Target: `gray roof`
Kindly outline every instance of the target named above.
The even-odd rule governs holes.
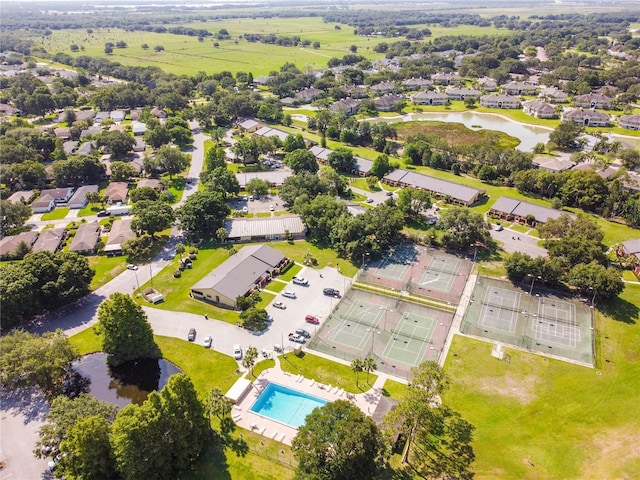
[[[64,188],[46,189],[42,190],[40,196],[40,200],[48,200],[48,197],[56,201],[61,202],[67,201],[67,199],[71,197],[71,193],[73,192],[73,188],[69,187],[68,188]]]
[[[265,273],[272,270],[276,266],[285,258],[283,254],[272,248],[265,245],[257,245],[244,247],[214,270],[194,285],[191,289],[212,289],[229,298],[234,299],[241,295],[246,294]]]
[[[354,170],[361,172],[365,174],[369,173],[373,165],[373,161],[359,157],[354,157],[355,162],[354,165]]]
[[[99,188],[98,185],[86,185],[79,187],[71,198],[68,203],[71,204],[78,204],[86,202],[86,194],[90,192],[98,192]]]
[[[254,132],[255,135],[266,137],[270,137],[275,136],[279,138],[280,140],[284,141],[290,135],[283,131],[266,126],[264,126]]]
[[[254,119],[246,119],[238,123],[238,126],[246,130],[248,130],[257,126],[261,124],[260,122]]]
[[[449,196],[465,203],[473,202],[477,197],[481,191],[477,189],[463,185],[404,170],[396,169],[383,178],[390,181],[400,182],[410,186],[427,190],[432,191],[440,195]]]
[[[98,241],[100,232],[100,225],[96,222],[91,223],[81,224],[78,228],[68,251],[75,252],[93,250],[97,241]]]
[[[316,145],[317,146],[314,146],[309,149],[312,154],[318,159],[323,159],[321,160],[327,161],[328,160],[328,156],[333,152],[333,150]]]
[[[491,208],[492,210],[504,213],[510,215],[518,216],[523,218],[529,215],[533,215],[538,222],[546,222],[550,219],[555,219],[568,212],[557,210],[539,205],[507,197],[500,197]],[[571,217],[575,218],[574,214],[568,213]]]
[[[225,227],[229,233],[229,238],[237,238],[252,237],[284,235],[287,230],[292,234],[299,234],[305,232],[305,226],[301,219],[298,215],[283,215],[285,216],[254,218],[245,218],[229,219],[225,221]]]
[[[257,172],[237,173],[236,176],[241,188],[244,188],[249,181],[255,178],[264,180],[273,185],[277,186],[282,185],[287,178],[293,173],[287,169],[281,168],[268,171]]]
[[[51,229],[43,230],[34,244],[32,251],[35,252],[44,251],[55,252],[59,246],[63,239],[65,235],[65,228],[55,228]]]
[[[27,245],[31,246],[36,240],[39,234],[35,231],[29,231],[25,232],[21,232],[20,234],[12,236],[7,236],[0,240],[0,255],[4,255],[15,252],[19,244],[24,241]]]
[[[621,243],[625,253],[628,255],[633,255],[640,256],[640,239],[635,239],[633,240],[629,240]]]
[[[105,249],[107,251],[120,250],[123,243],[132,238],[135,237],[135,233],[131,230],[131,219],[123,219],[114,222],[108,237]]]
[[[20,202],[27,202],[32,198],[34,194],[34,190],[28,190],[26,191],[18,191],[13,193],[8,199],[8,201],[13,203]]]

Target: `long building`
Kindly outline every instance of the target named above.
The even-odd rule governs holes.
[[[534,216],[536,223],[545,223],[550,219],[556,219],[567,212],[507,197],[500,197],[494,204],[489,211],[489,215],[493,215],[505,220],[522,222],[527,224],[529,216]],[[568,213],[571,217],[575,218],[574,214]]]
[[[383,181],[388,184],[401,187],[411,187],[427,191],[431,194],[435,196],[448,199],[453,203],[457,203],[463,205],[471,205],[480,199],[483,194],[481,190],[456,183],[417,173],[399,169],[396,169],[384,177]]]

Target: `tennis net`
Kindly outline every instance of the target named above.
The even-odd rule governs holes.
[[[564,325],[573,326],[577,326],[579,325],[574,317],[567,320],[556,317],[551,316],[543,315],[538,312],[536,315],[536,318],[541,319],[548,323],[559,323]]]
[[[414,332],[410,333],[395,329],[391,329],[392,334],[394,335],[401,336],[416,340],[417,341],[424,342],[428,342],[431,340],[423,337],[422,338],[415,335],[414,336]]]
[[[437,268],[433,266],[433,264],[426,266],[427,273],[428,272],[444,273],[453,276],[458,274],[459,269],[457,263],[453,272],[445,267],[441,268]],[[447,262],[445,265],[449,265]]]
[[[377,328],[377,327],[379,323],[379,319],[377,317],[375,321],[371,323],[363,321],[364,320],[357,319],[354,317],[345,317],[344,315],[340,315],[341,320],[345,323],[349,323],[351,322],[359,324],[369,328]]]
[[[516,306],[502,305],[492,304],[494,303],[481,302],[481,305],[489,307],[492,307],[500,309],[507,310],[515,312],[520,312],[519,308]]]

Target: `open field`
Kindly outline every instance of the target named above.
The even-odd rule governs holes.
[[[640,342],[640,318],[638,306],[633,304],[640,296],[640,286],[629,284],[619,298],[608,310],[614,317],[598,312],[596,319],[596,341],[598,357],[595,369],[587,368],[506,348],[510,363],[490,357],[491,344],[456,335],[445,367],[452,380],[452,387],[445,395],[444,401],[476,427],[474,447],[476,455],[476,479],[591,478],[633,478],[640,467],[640,451],[637,447],[637,424],[629,420],[638,418],[638,397],[640,372],[638,361],[638,346]]]
[[[125,257],[120,256],[108,257],[105,255],[97,255],[93,256],[87,257],[90,267],[95,270],[96,273],[90,285],[92,291],[107,283],[125,270],[127,265]]]

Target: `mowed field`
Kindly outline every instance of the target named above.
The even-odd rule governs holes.
[[[371,60],[383,58],[382,54],[375,53],[373,49],[380,42],[392,43],[402,38],[368,38],[355,35],[353,27],[344,24],[326,23],[319,17],[253,19],[247,18],[210,22],[187,23],[182,26],[198,29],[205,29],[215,34],[225,28],[231,36],[231,40],[218,40],[211,37],[199,41],[197,37],[121,30],[111,28],[96,29],[90,34],[83,30],[65,30],[53,31],[49,37],[39,37],[35,42],[51,54],[63,52],[74,57],[83,55],[107,58],[128,66],[156,66],[169,73],[193,75],[201,71],[211,74],[222,71],[239,72],[251,72],[254,76],[267,75],[289,61],[304,71],[325,68],[329,59],[333,57],[341,58],[350,52],[351,45],[357,46],[357,53]],[[281,46],[247,42],[239,37],[247,33],[292,37],[297,35],[303,40],[320,43],[320,49]],[[463,25],[455,28],[434,27],[434,36],[451,35],[489,35],[506,34],[504,30]],[[115,48],[110,56],[104,53],[105,42],[125,41],[128,48]],[[79,45],[80,52],[70,52],[71,44]],[[154,47],[160,45],[165,48],[163,52],[155,52]],[[142,44],[147,44],[149,48],[143,49]]]
[[[637,396],[640,389],[640,318],[637,300],[640,296],[640,285],[627,285],[626,289],[604,315],[599,311],[596,317],[596,368],[592,369],[506,348],[510,361],[505,363],[490,356],[492,344],[459,336],[455,337],[445,367],[452,380],[452,386],[445,396],[445,402],[460,413],[476,427],[474,446],[476,479],[611,479],[636,478],[640,468],[640,449],[638,442],[640,407]]]

